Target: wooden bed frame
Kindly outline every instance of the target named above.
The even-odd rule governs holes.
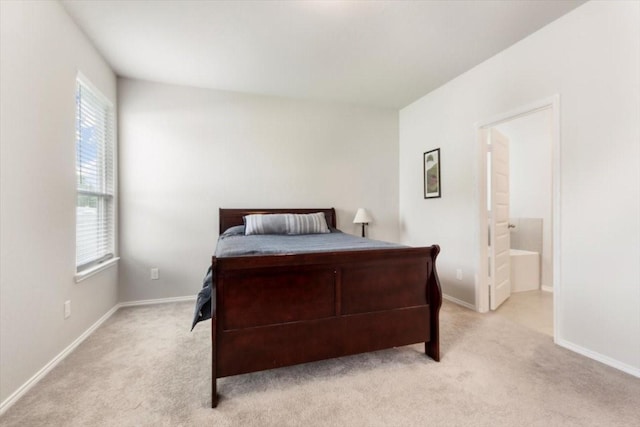
[[[216,302],[212,309],[212,408],[218,405],[217,378],[418,343],[425,342],[425,354],[439,362],[439,314],[442,298],[435,263],[440,247],[436,245],[429,247],[361,250],[285,255],[272,255],[212,258]],[[232,226],[243,224],[243,215],[261,213],[303,213],[324,212],[329,226],[336,227],[335,209],[219,209],[220,233]]]

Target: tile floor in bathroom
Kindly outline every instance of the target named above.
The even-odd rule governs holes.
[[[496,313],[509,319],[516,323],[520,324],[529,328],[553,337],[553,293],[537,290],[535,291],[512,293],[510,297],[499,307]]]

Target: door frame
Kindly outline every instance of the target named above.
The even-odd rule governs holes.
[[[560,279],[561,275],[560,239],[561,235],[561,191],[560,176],[561,161],[560,138],[560,97],[558,93],[548,98],[542,99],[476,123],[477,153],[478,164],[477,187],[478,227],[477,231],[479,248],[479,257],[477,261],[476,292],[475,305],[478,312],[485,313],[489,311],[488,261],[488,239],[487,234],[488,226],[487,203],[487,145],[482,136],[482,129],[488,129],[502,123],[536,112],[549,109],[552,117],[551,133],[552,153],[552,197],[553,269],[552,273],[553,281],[554,329],[554,341],[557,341],[559,326],[559,309],[562,296]]]

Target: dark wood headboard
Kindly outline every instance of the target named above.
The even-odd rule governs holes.
[[[244,224],[243,217],[250,214],[264,214],[285,213],[304,214],[320,212],[324,212],[328,226],[336,228],[336,216],[334,208],[310,209],[227,209],[219,208],[219,233],[221,234],[230,227]]]

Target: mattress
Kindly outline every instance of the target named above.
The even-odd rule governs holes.
[[[324,252],[400,248],[407,247],[398,244],[359,237],[348,234],[336,229],[331,229],[331,233],[322,234],[286,235],[244,235],[244,226],[235,226],[224,232],[219,238],[215,254],[216,258],[278,254],[294,254]]]

